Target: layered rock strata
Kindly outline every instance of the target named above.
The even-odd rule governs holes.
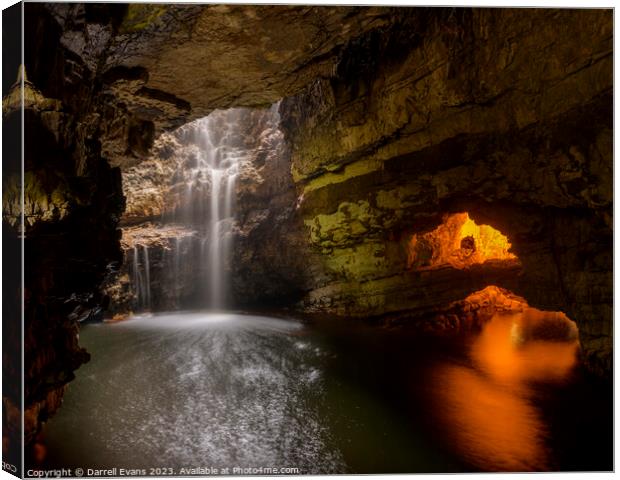
[[[610,256],[612,247],[612,131],[611,34],[608,11],[460,10],[426,17],[411,16],[397,29],[369,33],[350,43],[333,77],[314,81],[304,92],[281,102],[282,126],[292,147],[292,173],[303,200],[300,207],[313,245],[320,252],[330,279],[306,296],[304,307],[360,316],[422,307],[468,294],[455,286],[462,275],[472,275],[463,290],[476,291],[488,270],[484,265],[463,270],[443,268],[419,273],[407,267],[407,244],[414,235],[432,231],[447,214],[466,212],[477,224],[488,224],[507,236],[522,267],[493,276],[492,282],[524,297],[531,305],[546,310],[561,310],[578,323],[586,363],[601,372],[611,369],[612,275]]]

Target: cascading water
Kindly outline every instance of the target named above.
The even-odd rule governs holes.
[[[189,170],[186,200],[187,210],[184,216],[187,222],[199,230],[201,261],[205,266],[208,274],[203,281],[206,306],[212,309],[221,309],[227,305],[227,273],[234,219],[233,212],[235,189],[235,182],[240,164],[245,157],[245,153],[239,140],[238,125],[239,110],[231,110],[224,112],[218,112],[195,122],[189,127],[187,135],[199,149],[194,167]]]
[[[139,245],[137,244],[133,246],[131,253],[132,259],[132,266],[130,271],[134,282],[137,300],[138,309],[147,310],[151,308],[151,290],[150,265],[148,249],[148,245]],[[142,259],[140,259],[140,251],[142,251]]]
[[[279,129],[278,103],[267,110],[233,109],[213,112],[208,116],[181,127],[172,133],[174,149],[170,156],[175,171],[171,178],[160,221],[150,226],[129,245],[130,274],[136,299],[135,306],[137,310],[175,310],[189,308],[223,310],[231,306],[230,277],[233,240],[236,231],[235,208],[239,189],[256,180],[256,164],[259,157],[263,162],[268,155],[276,155],[282,142],[282,134]]]
[[[144,268],[145,272],[145,294],[146,306],[149,310],[151,306],[151,294],[150,271],[150,265],[148,251],[148,246],[143,245]]]
[[[138,304],[139,305],[141,304],[142,296],[142,284],[143,286],[141,271],[139,263],[138,253],[138,249],[136,245],[134,245],[132,251],[132,270],[131,272],[133,280],[133,283],[136,293]]]

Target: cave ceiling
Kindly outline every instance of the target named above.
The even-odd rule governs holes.
[[[394,9],[382,7],[249,6],[237,5],[149,5],[133,4],[115,9],[78,4],[45,4],[63,31],[60,42],[70,55],[78,57],[88,68],[92,76],[101,81],[108,114],[102,136],[103,154],[113,165],[130,166],[145,156],[158,134],[204,116],[213,110],[238,106],[264,107],[296,93],[317,79],[330,77],[340,63],[344,44],[372,30],[384,28],[395,21]]]

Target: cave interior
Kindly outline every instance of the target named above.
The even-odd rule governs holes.
[[[24,439],[33,445],[44,423],[61,408],[62,397],[91,355],[79,342],[80,325],[95,322],[121,322],[135,314],[210,307],[255,312],[281,312],[311,321],[342,320],[351,328],[401,329],[453,336],[482,329],[497,312],[520,316],[510,334],[515,345],[533,338],[559,339],[571,347],[549,356],[561,370],[575,354],[585,374],[607,381],[612,374],[613,236],[613,31],[611,10],[438,8],[86,3],[26,3],[24,59],[6,59],[3,83],[3,117],[5,129],[18,129],[24,99],[24,175],[6,159],[3,180],[3,227],[5,246],[20,241],[20,180],[24,196]],[[20,389],[4,389],[4,448],[13,448]],[[536,369],[533,362],[506,368],[498,348],[480,349],[499,370]],[[21,332],[4,328],[5,345],[10,350]],[[20,370],[15,365],[3,374],[19,384]]]

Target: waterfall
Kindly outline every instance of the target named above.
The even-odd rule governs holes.
[[[173,251],[173,281],[174,297],[176,306],[180,305],[180,283],[181,279],[180,270],[180,256],[183,238],[184,237],[175,237],[174,240],[175,243]]]
[[[244,158],[243,143],[239,133],[239,125],[240,110],[217,111],[187,127],[187,135],[199,149],[195,166],[190,169],[188,177],[186,219],[203,231],[200,249],[203,264],[207,273],[203,281],[205,304],[210,309],[221,309],[227,306],[229,257],[231,249],[232,228],[234,221],[234,203],[236,180],[240,163]]]
[[[222,269],[220,239],[221,241],[220,222],[221,222],[219,201],[221,178],[221,172],[214,168],[211,172],[212,185],[211,188],[211,207],[210,230],[210,242],[211,246],[208,259],[210,277],[208,285],[208,292],[211,308],[219,308],[221,305]]]
[[[214,111],[209,115],[178,128],[175,132],[165,134],[174,150],[164,158],[154,161],[153,165],[173,167],[160,221],[136,228],[132,233],[133,240],[129,245],[130,274],[135,295],[135,309],[163,308],[168,309],[203,308],[222,310],[230,307],[232,298],[230,284],[232,270],[235,265],[232,258],[233,240],[237,230],[236,212],[237,194],[245,188],[253,188],[250,182],[261,179],[260,169],[268,159],[278,154],[283,138],[279,128],[278,103],[268,110],[234,109]]]
[[[148,253],[148,246],[143,245],[144,260],[145,280],[145,305],[147,309],[151,309],[151,296],[150,273],[150,265]]]
[[[142,289],[141,273],[140,272],[138,254],[138,250],[136,245],[134,245],[132,251],[133,260],[132,265],[133,266],[132,271],[133,282],[135,289],[138,305],[140,306],[141,293]]]
[[[136,297],[136,305],[138,309],[151,309],[151,284],[150,265],[148,249],[147,245],[134,244],[132,251],[132,265],[130,271]],[[140,250],[142,250],[142,261],[140,261]]]

